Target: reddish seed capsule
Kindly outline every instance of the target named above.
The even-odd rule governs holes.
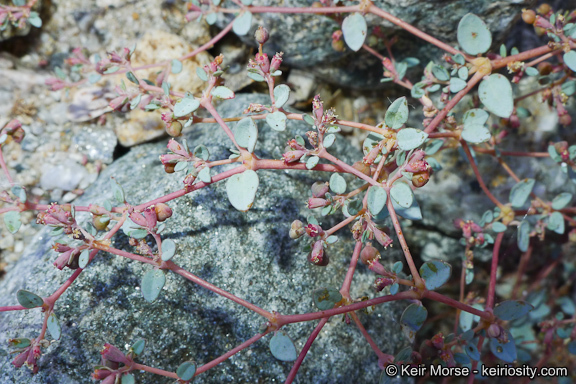
[[[170,125],[166,127],[166,131],[170,136],[177,137],[181,135],[182,129],[183,128],[182,124],[178,121],[173,121]]]
[[[536,18],[536,14],[534,10],[523,10],[522,14],[522,18],[525,23],[530,24],[534,24]]]
[[[379,251],[369,243],[364,248],[361,252],[360,257],[363,263],[367,265],[371,265],[381,257]]]
[[[164,165],[165,171],[166,173],[170,174],[175,172],[175,168],[174,170],[176,164],[172,164],[168,163]]]
[[[429,180],[430,177],[429,172],[421,172],[419,173],[414,173],[412,179],[412,183],[415,187],[419,188],[425,185],[426,185]]]
[[[98,231],[102,231],[106,229],[110,221],[110,218],[106,216],[100,215],[94,215],[92,221],[92,222],[94,226]]]
[[[362,161],[357,161],[357,162],[353,164],[353,168],[361,172],[367,176],[371,176],[371,171],[370,166],[365,163]]]
[[[157,216],[157,220],[161,222],[162,222],[171,217],[173,212],[169,206],[163,203],[159,203],[154,206],[154,208]]]

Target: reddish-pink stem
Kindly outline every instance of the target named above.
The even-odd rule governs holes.
[[[491,266],[490,280],[486,304],[486,309],[492,309],[494,305],[497,273],[499,254],[500,249],[504,233],[505,232],[500,232],[496,237],[495,242],[493,248],[493,254]]]
[[[307,353],[311,347],[314,341],[320,332],[324,325],[328,322],[329,318],[322,318],[309,337],[306,343],[301,351],[290,372],[284,384],[291,384],[296,376],[297,373]]]

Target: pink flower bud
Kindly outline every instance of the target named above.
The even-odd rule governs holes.
[[[273,73],[277,71],[282,63],[282,58],[283,52],[277,52],[272,59],[270,67],[270,72]]]
[[[13,365],[18,368],[21,368],[22,366],[26,361],[28,357],[28,355],[30,351],[30,347],[29,347],[22,352],[16,356],[12,362]]]
[[[313,109],[314,118],[318,121],[322,120],[323,113],[324,115],[323,103],[320,98],[320,95],[316,95],[313,99],[312,103]]]
[[[306,154],[306,150],[296,150],[294,151],[290,151],[283,154],[283,159],[285,163],[286,164],[299,161],[301,157],[302,157]]]
[[[127,96],[122,95],[115,98],[110,101],[109,105],[113,110],[118,111],[119,111],[128,103],[129,99]]]
[[[56,91],[62,89],[66,86],[64,81],[58,78],[49,78],[45,80],[45,85],[49,86],[52,91]]]
[[[309,209],[313,209],[317,208],[324,207],[330,204],[328,200],[320,198],[310,198],[307,205]]]
[[[202,14],[202,12],[194,11],[186,14],[185,17],[186,21],[189,22],[198,19]]]
[[[405,166],[405,171],[408,172],[417,173],[427,171],[430,167],[428,163],[424,160],[420,160],[416,161],[413,161],[407,164],[406,168]]]
[[[323,244],[322,240],[320,240],[314,243],[314,244],[308,260],[313,264],[320,266],[324,266],[328,264],[328,259],[325,255],[324,253]]]
[[[382,144],[380,143],[373,148],[372,148],[366,156],[364,156],[363,161],[365,164],[369,165],[373,164],[376,159],[380,153],[380,152],[382,148]]]
[[[546,29],[553,29],[553,25],[546,19],[541,16],[536,16],[536,20],[534,24],[535,27],[538,27]]]
[[[393,243],[393,240],[384,232],[377,228],[373,229],[374,236],[378,243],[384,247],[385,249]]]
[[[114,384],[116,383],[119,376],[119,373],[114,373],[114,375],[111,375],[104,379],[101,384]]]
[[[118,348],[108,343],[107,342],[101,352],[102,358],[109,361],[121,363],[128,364],[132,361],[123,354]]]
[[[186,151],[184,147],[177,142],[176,140],[172,139],[167,143],[167,148],[172,152],[179,155],[187,158],[191,156],[190,152]]]
[[[154,206],[150,206],[145,209],[143,213],[146,220],[146,227],[151,229],[155,227],[158,221],[156,213],[155,208]]]
[[[375,280],[374,285],[375,290],[378,292],[382,291],[384,288],[393,284],[394,284],[394,280],[390,278],[384,278],[380,277]]]
[[[256,53],[255,59],[256,63],[260,66],[261,70],[265,73],[269,73],[270,67],[270,62],[267,56],[267,54],[263,53],[262,54],[258,53],[257,55]]]
[[[319,198],[320,197],[324,197],[325,195],[329,190],[329,183],[325,182],[318,181],[313,184],[311,188],[313,197]]]
[[[145,227],[147,226],[147,221],[146,219],[141,213],[137,212],[132,212],[131,214],[130,212],[129,218],[136,224],[140,226]]]
[[[114,373],[114,374],[117,372],[112,371],[112,370],[100,368],[96,368],[94,372],[92,374],[92,378],[96,380],[100,380],[104,379],[108,377]]]

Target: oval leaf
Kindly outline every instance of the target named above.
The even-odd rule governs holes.
[[[475,109],[471,109],[466,112],[463,117],[463,121],[464,125],[484,125],[487,121],[489,117],[489,113],[482,109],[476,108]]]
[[[280,330],[271,338],[269,345],[270,350],[272,354],[275,358],[279,360],[288,362],[296,360],[297,356],[296,348],[294,344],[290,338],[284,331]]]
[[[535,183],[535,179],[524,179],[517,183],[511,190],[509,198],[513,208],[519,208],[523,206],[531,193]]]
[[[312,169],[317,165],[319,161],[319,157],[317,156],[311,156],[306,162],[306,168],[308,169]]]
[[[257,173],[252,170],[245,170],[243,173],[231,176],[226,183],[226,189],[228,198],[233,207],[240,211],[247,212],[252,206],[259,183],[259,179]]]
[[[565,64],[567,65],[569,69],[575,72],[576,72],[576,52],[574,51],[569,51],[563,55],[563,59]]]
[[[185,97],[175,104],[174,109],[174,117],[180,117],[185,116],[197,110],[200,105],[199,101],[192,97]]]
[[[234,137],[239,146],[246,148],[249,152],[253,152],[256,145],[257,140],[258,136],[258,129],[256,125],[251,117],[245,117],[238,122],[234,130]]]
[[[187,362],[182,363],[178,368],[176,372],[177,376],[182,380],[187,381],[191,380],[194,376],[196,372],[196,363],[191,361],[187,361]]]
[[[500,343],[497,338],[490,338],[490,348],[492,353],[497,357],[506,362],[512,363],[516,360],[517,356],[516,346],[513,338],[511,334],[506,330],[505,331],[508,336],[508,342],[504,343]]]
[[[465,125],[461,135],[463,139],[468,142],[477,144],[478,143],[486,142],[491,138],[491,134],[488,128],[483,125],[470,124]]]
[[[387,200],[387,196],[386,191],[381,187],[373,186],[369,188],[368,194],[367,203],[370,213],[374,216],[378,215],[381,212],[385,205]]]
[[[233,24],[233,30],[237,35],[242,36],[246,35],[249,31],[251,27],[252,19],[252,15],[253,14],[248,11],[246,11],[238,16],[234,21]]]
[[[5,213],[3,219],[6,227],[10,233],[14,234],[18,231],[21,226],[21,224],[20,213],[16,211],[10,211]]]
[[[218,86],[214,88],[213,88],[211,92],[212,96],[223,99],[233,99],[235,96],[234,92],[228,88],[224,86]]]
[[[176,59],[173,59],[171,62],[171,71],[173,74],[177,74],[181,72],[183,67],[182,62]]]
[[[365,18],[359,13],[353,13],[345,18],[342,25],[342,29],[344,40],[350,49],[357,51],[361,48],[364,43],[365,39],[367,35],[367,24]]]
[[[424,323],[427,317],[427,310],[423,306],[416,304],[410,304],[404,311],[402,315],[400,320],[401,324],[407,327],[414,332],[418,331]]]
[[[333,173],[330,179],[329,186],[332,191],[337,194],[341,194],[345,193],[347,185],[345,180],[342,176],[337,173]]]
[[[526,220],[522,221],[518,228],[517,239],[517,243],[518,247],[522,252],[526,252],[528,248],[530,239],[530,225]]]
[[[58,320],[55,314],[53,313],[52,312],[48,318],[47,324],[47,328],[51,335],[54,340],[59,340],[61,335],[61,328]]]
[[[121,384],[135,384],[135,378],[133,374],[128,373],[124,375],[123,375],[121,379]]]
[[[44,303],[43,299],[39,296],[29,291],[21,289],[17,291],[17,299],[20,305],[24,307],[29,309],[39,307],[43,305]]]
[[[492,41],[491,33],[485,23],[477,16],[471,13],[467,13],[459,22],[457,33],[457,39],[459,44],[465,52],[471,55],[475,55],[484,53],[490,48]]]
[[[342,300],[342,296],[338,290],[333,288],[320,288],[313,291],[312,295],[314,303],[318,309],[323,310],[328,310],[334,308],[335,304]]]
[[[507,300],[496,305],[493,311],[496,316],[502,320],[508,321],[518,319],[525,316],[534,309],[534,306],[530,304],[523,301],[515,300]]]
[[[397,135],[398,146],[404,151],[408,151],[416,148],[423,144],[428,136],[426,132],[416,129],[412,128],[406,128],[399,131]]]
[[[573,196],[571,193],[563,192],[556,196],[552,201],[552,208],[558,210],[563,208],[567,206],[571,201]]]
[[[143,277],[141,285],[141,288],[143,296],[148,302],[154,302],[158,297],[166,281],[165,273],[161,270],[157,269],[153,269],[148,271]]]
[[[324,138],[323,145],[326,149],[327,148],[331,147],[334,142],[336,138],[337,137],[333,134],[329,134]]]
[[[420,269],[420,275],[425,281],[426,289],[433,290],[443,285],[447,282],[451,275],[452,270],[451,265],[443,261],[430,261],[423,264]]]
[[[146,345],[146,340],[144,339],[139,339],[131,346],[131,350],[137,355],[140,355],[143,351]]]
[[[162,241],[161,250],[162,248],[162,254],[161,258],[163,261],[167,261],[171,259],[174,255],[176,250],[176,245],[174,241],[170,239],[167,239]]]
[[[283,105],[288,101],[290,94],[290,88],[286,85],[282,84],[275,87],[274,90],[275,106],[278,108],[282,108]]]
[[[413,194],[411,189],[406,183],[402,182],[395,182],[390,191],[390,196],[400,207],[404,208],[408,208],[412,206],[413,198]]]
[[[79,268],[84,269],[87,265],[89,261],[90,250],[86,249],[87,250],[82,251],[79,257],[78,263],[79,267]]]
[[[266,121],[267,123],[273,130],[278,131],[284,131],[286,127],[286,121],[287,119],[285,114],[281,112],[277,111],[277,112],[270,113],[266,115]]]
[[[399,129],[408,119],[409,112],[406,97],[402,97],[395,100],[390,106],[386,112],[385,117],[385,121],[386,125],[393,129]]]
[[[504,118],[509,118],[513,111],[514,106],[514,102],[511,84],[507,78],[499,74],[493,74],[481,82],[479,88],[479,97],[488,110],[497,116]]]
[[[450,80],[450,92],[453,93],[457,93],[464,89],[467,85],[466,81],[459,78],[453,77]]]

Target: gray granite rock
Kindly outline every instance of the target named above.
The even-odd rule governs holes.
[[[270,39],[264,49],[269,55],[282,50],[285,54],[285,64],[313,71],[325,81],[343,86],[358,88],[379,88],[382,75],[382,64],[366,51],[353,52],[348,49],[345,53],[336,52],[331,45],[331,34],[340,28],[339,24],[330,17],[318,15],[266,13],[254,15],[251,32],[241,38],[246,44],[254,45],[253,32],[260,24],[269,29]],[[498,42],[522,8],[527,7],[530,2],[525,0],[507,0],[500,2],[489,0],[451,0],[439,2],[432,0],[374,0],[374,5],[409,23],[427,33],[451,45],[457,45],[456,32],[460,19],[466,14],[470,12],[479,16],[486,22],[493,34],[493,41]],[[429,60],[439,60],[443,52],[389,22],[372,15],[367,15],[369,30],[379,25],[387,37],[399,36],[393,50],[396,58],[400,60],[409,56],[420,58],[423,67]],[[311,2],[307,0],[255,0],[252,5],[265,6],[301,7],[310,6]],[[219,24],[222,28],[233,18],[229,13],[226,18],[220,17]],[[343,5],[354,5],[358,2],[345,1]],[[374,47],[382,53],[386,52],[385,47]]]
[[[1,357],[0,364],[6,363],[0,375],[0,382],[73,384],[90,382],[92,366],[99,363],[99,350],[106,341],[123,349],[139,338],[147,338],[148,345],[141,359],[144,364],[173,371],[185,360],[192,359],[201,364],[206,363],[253,336],[264,322],[262,317],[170,273],[158,300],[151,304],[143,299],[139,287],[141,278],[149,266],[108,254],[101,253],[57,303],[56,310],[62,326],[62,338],[50,346],[40,361],[40,373],[33,377],[26,368],[15,370],[6,357]],[[169,203],[175,213],[163,236],[174,240],[179,247],[174,261],[198,276],[268,310],[289,314],[315,311],[310,295],[314,288],[325,286],[340,287],[351,256],[352,242],[345,234],[328,251],[331,262],[326,268],[309,265],[298,243],[287,237],[291,221],[306,218],[305,200],[309,197],[309,186],[316,180],[329,178],[327,174],[312,174],[308,172],[258,171],[261,182],[254,205],[247,214],[234,210],[226,198],[225,184],[219,183]],[[377,382],[380,373],[376,356],[353,324],[347,325],[338,317],[332,319],[321,332],[304,362],[296,379],[297,383],[324,383]],[[166,140],[156,143],[137,146],[107,168],[76,204],[100,203],[111,198],[109,179],[112,174],[123,187],[130,203],[141,203],[182,188],[181,175],[166,175],[157,157],[166,151]],[[43,229],[29,244],[25,253],[0,282],[0,305],[15,305],[17,289],[28,289],[42,295],[49,295],[70,276],[70,270],[58,271],[52,265],[56,253],[49,248],[54,239]],[[268,337],[198,377],[198,383],[284,382],[292,364],[278,361],[268,351]],[[371,315],[359,314],[369,333],[383,351],[394,353],[407,344],[397,322],[404,304],[394,303],[377,307]],[[16,337],[35,337],[41,326],[40,310],[0,314],[0,340]],[[198,124],[186,137],[192,145],[205,144],[214,158],[227,157],[228,140],[218,127]],[[260,134],[256,155],[277,159],[290,135],[272,131],[263,122],[259,122]],[[352,297],[374,296],[371,285],[375,276],[361,264],[354,277]],[[265,103],[265,97],[237,95],[236,99],[224,102],[218,109],[222,116],[237,116],[250,102]],[[316,323],[301,323],[285,327],[298,349],[302,348]],[[360,153],[340,139],[335,144],[346,161],[359,157]],[[136,372],[138,383],[170,383],[167,378]],[[132,251],[125,235],[118,233],[112,246]],[[395,251],[385,253],[384,265],[400,260],[400,255]],[[290,134],[304,134],[306,125],[289,123]],[[79,213],[79,221],[87,219]]]

